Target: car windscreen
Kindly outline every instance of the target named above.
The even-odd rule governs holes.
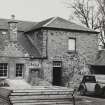
[[[92,83],[96,82],[96,80],[94,76],[85,76],[83,80],[83,82],[88,82]]]

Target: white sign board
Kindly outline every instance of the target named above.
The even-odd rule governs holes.
[[[30,61],[28,65],[30,69],[31,68],[41,68],[41,65],[39,61]]]

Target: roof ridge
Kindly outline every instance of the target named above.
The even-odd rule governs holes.
[[[15,19],[16,21],[21,22],[27,22],[34,23],[38,23],[39,21],[38,22],[34,21],[25,20]],[[4,20],[9,21],[12,19],[6,18],[0,18],[0,20]]]
[[[45,27],[49,25],[51,23],[56,19],[59,17],[53,17],[50,21],[44,24],[43,27]]]
[[[35,26],[26,30],[25,32],[29,32],[37,29],[44,28],[55,28],[60,29],[73,30],[81,31],[86,32],[88,32],[99,33],[97,32],[96,31],[86,27],[80,25],[75,23],[63,18],[59,17],[52,17],[47,19],[46,19],[37,23],[36,25],[35,23]],[[53,24],[55,21],[59,21],[57,22],[54,24]],[[54,25],[57,24],[56,26]]]
[[[38,22],[37,23],[35,26],[30,29],[29,29],[26,31],[24,32],[27,32],[31,30],[34,30],[34,27],[40,28],[45,26],[44,25],[54,18],[55,17],[51,17],[51,18],[46,19],[42,21]]]
[[[71,24],[77,25],[86,29],[93,31],[95,31],[95,30],[81,25],[79,24],[66,19],[59,17],[59,18],[64,20],[65,21],[70,23]]]

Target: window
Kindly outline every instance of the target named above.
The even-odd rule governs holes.
[[[68,43],[68,50],[71,51],[75,51],[76,49],[76,38],[69,38]]]
[[[23,75],[23,69],[24,65],[22,64],[16,64],[16,77],[22,77]]]
[[[2,31],[2,35],[6,35],[8,33],[6,31]]]
[[[8,65],[7,63],[0,63],[0,77],[7,77]]]
[[[61,61],[53,61],[53,67],[61,67],[62,65]]]

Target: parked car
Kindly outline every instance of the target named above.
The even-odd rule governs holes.
[[[80,83],[78,91],[80,92],[80,95],[92,94],[96,94],[96,89],[98,92],[98,88],[100,90],[99,84],[97,82],[95,76],[91,75],[86,75],[84,76],[83,77],[81,83]],[[98,93],[99,95],[99,92]]]
[[[99,96],[104,96],[105,98],[105,75],[85,75],[84,77],[83,75],[82,81],[80,83],[78,90],[80,92],[80,96],[81,95],[93,94]]]
[[[105,97],[105,75],[100,75],[99,74],[95,75],[95,76],[97,83],[95,87],[96,87],[95,90],[96,88],[96,93],[99,93],[100,91],[100,95]]]

